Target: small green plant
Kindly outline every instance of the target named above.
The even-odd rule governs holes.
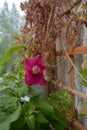
[[[16,66],[15,67],[15,71],[13,72],[2,75],[2,81],[0,84],[0,91],[6,90],[6,93],[0,96],[0,130],[25,130],[23,129],[30,130],[64,130],[68,127],[70,116],[68,116],[70,113],[72,105],[71,100],[69,96],[70,92],[69,91],[59,92],[52,94],[49,97],[49,99],[46,99],[42,98],[42,94],[39,92],[38,92],[31,88],[33,87],[27,86],[24,82],[24,69],[22,64],[22,60],[23,59],[19,58]]]

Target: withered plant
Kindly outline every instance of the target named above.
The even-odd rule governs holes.
[[[80,34],[82,26],[82,24],[87,24],[85,19],[81,16],[84,16],[85,13],[83,13],[86,9],[80,4],[82,4],[82,0],[76,0],[74,3],[73,0],[33,0],[29,0],[26,2],[21,3],[21,8],[25,13],[25,24],[23,28],[21,29],[22,35],[23,36],[19,39],[18,43],[25,46],[26,48],[24,52],[21,52],[22,55],[31,57],[33,55],[34,56],[38,54],[40,54],[43,58],[46,64],[47,70],[50,70],[49,75],[53,75],[54,68],[56,65],[56,43],[61,45],[62,49],[65,45],[65,47],[71,49],[79,45],[81,38],[80,40],[77,38],[80,38]],[[61,43],[57,43],[57,39],[59,38],[63,41]]]
[[[74,47],[75,45],[75,41],[80,32],[78,28],[83,23],[85,24],[86,21],[80,18],[80,16],[77,10],[78,10],[77,5],[81,4],[81,0],[77,0],[76,2],[73,2],[73,0],[63,1],[65,0],[29,0],[29,1],[22,3],[21,4],[21,8],[25,13],[25,20],[26,18],[25,24],[21,31],[22,31],[22,42],[21,44],[25,45],[26,49],[26,54],[30,55],[32,51],[34,55],[41,54],[45,60],[46,58],[47,60],[47,56],[50,55],[51,52],[56,49],[56,41],[58,37],[64,38],[65,37],[68,49],[70,47]],[[64,35],[63,37],[61,34],[62,32]]]

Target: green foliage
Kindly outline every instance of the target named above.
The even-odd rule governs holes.
[[[40,93],[37,92],[31,88],[30,87],[28,91],[28,89],[23,82],[22,86],[15,86],[15,84],[8,89],[8,92],[4,97],[5,100],[2,100],[2,95],[0,98],[0,111],[3,107],[1,115],[2,113],[5,113],[5,111],[9,111],[8,114],[9,112],[11,116],[11,120],[8,124],[8,116],[6,116],[2,115],[2,117],[0,114],[0,117],[5,118],[3,121],[2,119],[0,119],[2,121],[0,125],[2,129],[0,130],[4,130],[5,129],[4,127],[6,126],[6,130],[12,130],[16,129],[19,130],[25,127],[26,126],[27,128],[25,129],[34,130],[47,130],[51,129],[50,125],[50,123],[55,130],[59,129],[64,130],[68,123],[68,119],[53,106],[53,104],[50,104],[48,100],[42,98]],[[22,105],[21,102],[21,97],[27,95],[28,93],[31,97],[29,102],[24,102]],[[18,106],[20,106],[20,110],[19,108],[17,112],[19,113],[18,115],[17,113],[17,117],[13,115],[16,113],[15,111],[14,113],[14,109],[16,110]],[[7,123],[3,125],[4,122],[2,122],[5,120],[6,122]],[[2,104],[3,102],[3,106]]]
[[[87,81],[86,83],[87,79],[87,69],[84,69],[80,71],[81,74],[84,79],[85,80],[81,79],[81,80],[84,87],[87,87]]]
[[[35,96],[30,93],[28,93],[32,95],[32,96],[29,102],[24,102],[26,103],[21,104],[20,99],[20,97],[16,96],[17,95],[13,96],[10,91],[10,96],[8,92],[8,96],[6,95],[4,95],[4,100],[2,100],[3,98],[1,95],[0,100],[1,105],[0,106],[0,110],[2,110],[0,117],[1,124],[0,125],[2,129],[0,130],[4,130],[5,129],[4,127],[6,126],[6,130],[14,130],[16,127],[19,130],[23,128],[26,124],[29,129],[30,130],[37,130],[38,127],[38,130],[43,130],[41,129],[47,130],[49,128],[50,130],[50,123],[55,130],[62,128],[60,129],[63,130],[64,130],[68,123],[68,121],[66,117],[56,109],[55,110],[54,106],[50,105],[47,100],[40,98],[42,97],[36,94],[38,96]],[[9,116],[5,116],[3,113],[5,113],[5,110],[10,116],[11,114],[11,119],[8,124],[8,120]],[[17,110],[17,115],[13,115],[16,113]],[[20,109],[17,109],[19,105]],[[21,94],[22,92],[20,88]],[[9,90],[8,91],[9,93]],[[4,124],[5,123],[7,124]]]
[[[21,107],[19,103],[18,104],[18,99],[15,97],[11,97],[6,95],[1,97],[0,98],[0,130],[9,130],[10,128],[10,124],[18,119],[21,113]]]
[[[4,56],[0,62],[0,66],[4,66],[2,65],[8,60],[10,55],[14,52],[16,52],[20,50],[26,48],[23,46],[17,46],[13,47],[7,51],[4,55]]]
[[[0,96],[0,130],[25,130],[23,129],[30,130],[51,130],[52,128],[55,130],[64,130],[67,126],[69,122],[68,118],[60,111],[60,109],[62,110],[66,109],[68,113],[69,110],[70,112],[71,106],[71,101],[69,97],[70,92],[68,91],[55,93],[50,95],[49,100],[41,98],[41,93],[40,93],[34,90],[29,86],[26,86],[24,82],[24,71],[22,63],[22,59],[19,58],[18,63],[17,61],[17,66],[15,66],[15,71],[10,73],[6,74],[3,75],[3,80],[0,85],[1,87],[7,90],[7,93],[4,95]],[[21,49],[24,49],[21,47],[13,49],[10,50],[6,53],[4,58],[2,60],[4,65],[5,59],[6,58],[12,53]],[[22,98],[26,96],[29,96],[31,100],[27,101],[26,100],[22,102],[21,99]]]
[[[39,111],[38,110],[36,114],[35,112],[35,117],[37,122],[42,124],[46,124],[50,122],[48,121],[43,113]]]
[[[68,91],[63,91],[57,92],[53,94],[50,94],[50,98],[51,97],[49,101],[50,103],[51,104],[55,106],[58,110],[62,110],[60,109],[64,110],[65,110],[65,109],[70,111],[72,106],[72,101],[70,97],[70,91],[66,90]]]

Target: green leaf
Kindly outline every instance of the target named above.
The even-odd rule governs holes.
[[[21,107],[22,106],[18,105],[17,109],[12,113],[7,116],[4,116],[4,119],[2,123],[0,123],[0,130],[10,130],[10,126],[12,122],[16,121],[19,117],[21,113]],[[1,122],[1,118],[0,120]]]
[[[72,106],[72,101],[69,95],[70,95],[70,92],[68,91],[63,91],[61,92],[57,92],[53,94],[50,95],[49,103],[55,106],[55,108],[57,108],[59,110],[65,110],[65,109],[69,111],[71,110]]]
[[[15,83],[16,80],[17,82],[17,78],[14,74],[8,73],[3,75],[3,79],[1,83],[0,84],[2,86],[13,86]]]
[[[12,130],[30,130],[28,126],[27,125],[26,123],[25,125],[21,126],[23,127],[17,128],[14,126],[9,129]]]
[[[31,116],[25,116],[25,120],[30,129],[31,130],[35,130],[35,119],[34,115],[29,115]]]
[[[6,52],[3,58],[0,62],[0,64],[3,64],[6,60],[7,57],[14,52],[16,52],[25,48],[24,46],[16,46],[14,47],[13,47]]]
[[[3,91],[9,88],[9,87],[4,86],[0,86],[0,91]]]
[[[87,81],[87,69],[84,69],[80,71],[81,74],[83,78]],[[82,78],[81,80],[84,87],[87,87],[87,82],[85,82]]]
[[[53,106],[49,105],[46,100],[43,99],[39,97],[34,96],[34,97],[31,98],[30,101],[31,102],[39,109],[45,114],[48,115],[53,115],[54,113],[54,111]]]
[[[55,110],[55,118],[52,118],[58,121],[63,127],[66,127],[68,123],[68,120],[66,116],[62,113],[61,113],[57,110]]]
[[[42,99],[39,97],[33,97],[30,99],[30,103],[31,102],[35,105],[37,110],[41,111],[46,117],[49,117],[59,122],[63,125],[65,126],[66,125],[68,121],[66,117],[61,113],[56,110],[54,106],[50,105],[46,100]]]
[[[8,88],[9,95],[19,97],[19,98],[27,95],[28,93],[28,88],[25,86],[23,86],[19,87],[21,86],[15,86],[11,88]]]
[[[28,116],[34,113],[35,111],[35,107],[32,103],[28,102],[25,102],[23,106],[23,113],[27,116]]]
[[[7,95],[3,95],[5,96],[0,97],[0,130],[10,130],[10,126],[12,122],[16,121],[19,117],[21,113],[21,106],[18,102],[18,98],[14,97],[11,97]]]
[[[54,129],[55,130],[65,130],[66,126],[63,125],[55,120],[51,118],[48,119],[52,125]]]
[[[46,119],[46,118],[44,114],[40,112],[37,112],[35,115],[35,117],[36,121],[43,124],[48,123],[50,122]]]
[[[25,122],[23,114],[21,114],[21,115],[15,122],[11,123],[11,129],[14,130],[19,130],[21,128],[25,125]]]
[[[7,95],[3,95],[5,96],[1,96],[0,99],[0,110],[3,110],[1,111],[9,113],[15,110],[17,106],[17,103],[19,99],[15,97],[11,97]]]
[[[14,52],[16,52],[25,48],[24,46],[16,46],[12,48],[7,51],[4,56],[2,60],[1,58],[0,65],[0,72],[2,72],[2,69],[5,62],[7,62],[8,59],[10,55]]]

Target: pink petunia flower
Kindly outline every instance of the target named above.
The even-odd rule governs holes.
[[[46,80],[44,78],[44,74],[43,76],[45,69],[44,62],[41,57],[40,55],[35,56],[37,57],[30,58],[26,58],[24,61],[25,76],[25,83],[28,85],[33,85],[38,84],[44,86],[46,85]]]

